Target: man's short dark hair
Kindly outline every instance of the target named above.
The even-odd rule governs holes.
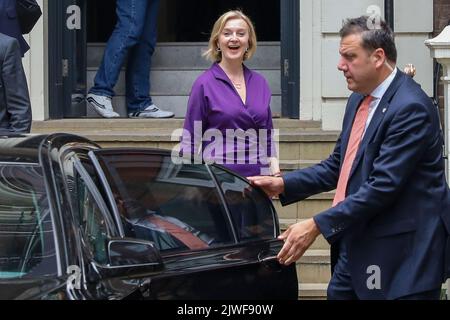
[[[371,52],[379,48],[383,49],[388,60],[393,62],[397,62],[397,52],[395,44],[395,37],[393,32],[386,22],[380,18],[373,21],[369,16],[360,16],[362,17],[346,19],[339,33],[341,38],[354,34],[362,34],[362,47],[368,51]]]

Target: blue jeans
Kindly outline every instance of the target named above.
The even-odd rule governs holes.
[[[94,94],[111,97],[115,95],[114,88],[117,82],[122,67],[127,58],[126,81],[126,103],[129,113],[134,112],[141,111],[153,103],[150,94],[150,77],[151,59],[154,52],[157,38],[157,19],[159,0],[116,0],[117,8],[116,12],[118,20],[114,30],[107,44],[102,62],[94,80],[94,85],[89,92]]]

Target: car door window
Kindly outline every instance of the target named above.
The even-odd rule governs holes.
[[[71,194],[75,210],[78,215],[77,219],[80,227],[81,234],[90,253],[96,262],[100,264],[108,264],[107,248],[107,244],[110,237],[112,226],[112,221],[105,204],[94,184],[91,178],[87,176],[87,172],[82,167],[81,163],[75,160],[75,165],[74,178],[75,186]]]
[[[226,170],[217,166],[211,166],[211,170],[214,174],[220,185],[235,227],[237,231],[240,241],[245,241],[263,239],[270,239],[275,237],[277,231],[276,214],[272,204],[265,194],[251,186],[248,182]]]
[[[42,170],[38,165],[26,164],[0,164],[0,279],[23,278],[38,276],[55,276],[57,272],[57,262],[53,229],[48,200],[45,188]]]
[[[98,159],[113,194],[123,221],[126,236],[152,241],[163,254],[182,251],[207,249],[214,246],[229,244],[235,242],[235,238],[232,232],[230,220],[217,191],[216,186],[206,166],[202,165],[192,165],[174,164],[170,156],[132,151],[125,152],[101,150],[93,152]]]

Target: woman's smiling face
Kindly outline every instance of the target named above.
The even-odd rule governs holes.
[[[222,60],[230,61],[238,60],[242,62],[244,60],[244,56],[249,46],[249,28],[246,22],[242,19],[232,19],[228,20],[219,36],[218,42],[218,46],[222,53]]]

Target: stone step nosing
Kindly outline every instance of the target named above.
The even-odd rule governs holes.
[[[151,66],[153,67],[149,70],[152,71],[169,71],[173,72],[178,71],[182,72],[199,71],[205,71],[210,67],[196,66],[185,66],[181,67],[159,66]],[[256,67],[252,68],[252,71],[260,72],[269,71],[281,71],[280,67],[262,66],[260,67]],[[97,72],[99,68],[99,66],[87,66],[86,69],[87,72]],[[120,72],[124,72],[126,71],[126,67],[122,67]]]
[[[326,290],[328,287],[328,283],[299,283],[299,290]]]
[[[58,129],[79,129],[77,130],[95,129],[95,133],[100,135],[102,132],[109,134],[114,131],[117,135],[122,135],[126,139],[128,131],[120,131],[120,129],[130,129],[135,130],[137,125],[141,125],[139,127],[142,134],[153,134],[153,131],[160,129],[165,129],[168,131],[161,134],[170,138],[173,131],[182,128],[184,122],[181,118],[179,122],[173,122],[164,127],[151,127],[152,123],[145,120],[140,120],[140,122],[130,123],[126,123],[124,118],[122,124],[109,121],[107,119],[97,118],[84,119],[85,123],[81,122],[77,123],[68,123],[61,125],[56,123],[42,124],[33,122],[34,129],[49,129],[53,130]],[[293,133],[288,133],[289,129],[285,129],[283,128],[278,136],[280,142],[335,142],[336,135],[321,131],[303,130],[305,129],[299,130]],[[90,120],[97,120],[93,123],[86,122]]]
[[[327,256],[308,256],[304,255],[298,262],[298,263],[300,266],[305,265],[311,265],[324,266],[329,267],[331,263],[330,260],[330,254],[329,251]]]
[[[208,46],[208,42],[202,41],[198,42],[157,42],[156,47],[183,47],[192,46],[196,47],[197,46],[206,47]],[[281,41],[259,41],[258,44],[258,48],[268,47],[272,46],[276,47],[281,45]],[[86,44],[88,48],[95,47],[106,47],[106,42],[90,42]]]
[[[304,257],[315,256],[321,256],[328,257],[330,256],[330,252],[329,250],[311,249],[310,249],[305,252]]]
[[[159,71],[153,67],[151,74],[152,87],[151,87],[150,95],[160,95],[164,94],[168,96],[172,95],[185,97],[189,96],[193,84],[198,77],[202,74],[204,70],[187,70]],[[273,95],[281,95],[281,74],[279,70],[275,69],[258,69],[266,78],[272,91]],[[117,95],[115,98],[124,97],[126,92],[125,69],[122,69],[114,89]],[[87,70],[86,77],[87,86],[90,87],[94,84],[94,79],[96,75],[96,71],[95,68],[91,70]]]
[[[126,127],[135,128],[136,124],[151,124],[155,128],[159,128],[158,126],[166,127],[169,125],[174,125],[178,127],[184,123],[184,118],[158,119],[113,119],[91,118],[80,118],[76,119],[59,119],[57,120],[33,121],[33,126],[44,127],[48,127],[57,126],[62,123],[64,128],[70,125],[76,125],[78,128],[80,125],[87,126],[91,126],[97,128],[99,123],[108,122],[108,126],[118,125]],[[321,127],[321,122],[319,121],[298,120],[290,119],[273,119],[274,126],[279,129],[296,129],[300,130],[309,129],[317,129],[317,132],[322,132]]]
[[[184,94],[176,94],[169,92],[157,92],[153,91],[149,93],[152,98],[158,97],[165,98],[163,97],[180,98],[184,98],[188,99],[189,98],[189,94],[188,93]],[[127,97],[123,94],[117,94],[113,97],[116,99],[124,99]],[[282,95],[281,92],[277,93],[277,92],[273,93],[272,94],[272,98],[281,98]],[[184,106],[185,108],[187,107],[185,106]]]
[[[298,285],[299,297],[301,299],[323,299],[325,300],[327,296],[327,292],[328,284],[326,283],[299,283]]]
[[[79,128],[74,128],[67,127],[63,128],[44,128],[46,129],[33,128],[34,132],[62,131],[63,132],[76,131],[86,136],[94,136],[100,141],[110,141],[110,140],[126,142],[134,141],[136,139],[152,142],[155,137],[157,141],[176,142],[179,140],[172,140],[170,134],[162,134],[156,137],[154,132],[147,132],[137,133],[136,130],[132,133],[126,132],[119,132],[112,130],[105,130],[101,131],[97,130],[91,133],[86,131]],[[308,143],[312,142],[317,143],[326,143],[336,141],[331,138],[327,137],[318,137],[314,140],[309,139],[311,138],[304,139],[303,135],[299,134],[296,140],[291,139],[289,140],[284,140],[282,135],[280,138],[280,143],[292,142],[301,143]]]

